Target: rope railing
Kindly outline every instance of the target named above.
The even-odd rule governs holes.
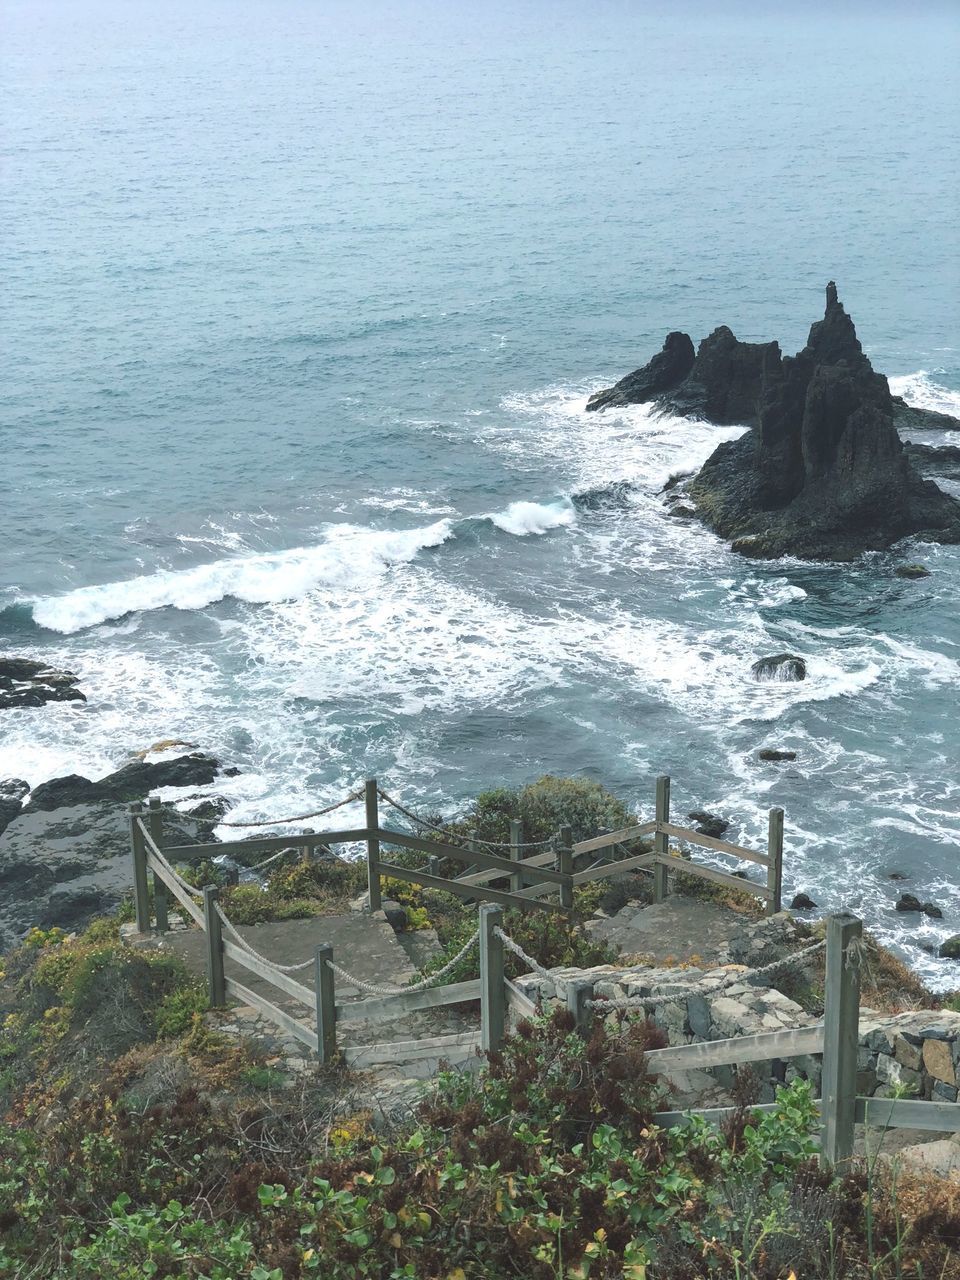
[[[216,825],[234,829],[250,829],[258,827],[266,827],[296,823],[324,816],[350,804],[364,799],[364,788],[358,788],[342,799],[324,808],[304,814],[286,817],[243,822],[230,821],[219,819],[199,819],[170,803],[159,806],[165,810],[176,814],[181,818],[190,818],[195,821],[208,821]]]
[[[393,987],[374,984],[358,978],[329,959],[326,962],[330,969],[345,981],[368,993],[383,996],[396,996],[410,994],[430,987],[448,974],[477,946],[480,935],[478,929],[456,955],[439,970],[423,978],[419,981],[402,987]]]
[[[377,792],[381,800],[423,829],[438,832],[454,841],[472,840],[476,844],[485,848],[501,850],[546,848],[555,842],[556,838],[555,834],[541,841],[527,841],[516,844],[509,842],[497,842],[470,836],[465,837],[463,833],[424,818],[411,810],[378,786]]]
[[[523,961],[531,971],[541,977],[552,978],[552,973],[526,952],[516,941],[503,931],[501,927],[495,926],[493,932],[505,947]]]
[[[216,911],[222,925],[240,947],[262,963],[282,973],[293,973],[305,970],[315,963],[314,956],[301,963],[290,965],[283,965],[263,955],[255,950],[239,932],[217,903]]]
[[[584,1001],[585,1007],[597,1009],[604,1012],[656,1007],[685,1002],[691,994],[690,990],[669,995],[659,996],[654,995],[617,998],[593,998]],[[804,959],[825,948],[826,942],[822,940],[760,968],[737,974],[731,975],[710,994],[711,998],[745,981],[754,983],[757,978],[766,976],[780,969],[799,964]]]

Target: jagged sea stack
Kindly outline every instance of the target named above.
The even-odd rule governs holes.
[[[692,345],[683,333],[670,334],[663,351],[647,365],[589,400],[589,410],[653,400],[657,411],[724,424],[743,423],[751,428],[741,438],[719,445],[688,488],[698,515],[743,554],[771,558],[789,554],[808,559],[851,559],[865,551],[883,549],[909,534],[939,542],[960,542],[960,503],[919,475],[898,434],[897,423],[910,428],[960,423],[907,406],[890,394],[886,378],[873,370],[832,282],[827,285],[825,316],[811,327],[807,345],[794,357],[783,357],[777,343],[744,343],[723,325],[704,339],[691,362]]]
[[[886,378],[873,370],[832,282],[827,286],[825,318],[812,326],[806,347],[794,357],[782,357],[775,343],[765,351],[756,424],[740,439],[720,445],[689,488],[699,515],[739,551],[762,558],[792,554],[803,558],[850,559],[866,550],[881,549],[912,533],[937,541],[960,541],[960,504],[917,473],[905,452],[894,423],[894,407]]]

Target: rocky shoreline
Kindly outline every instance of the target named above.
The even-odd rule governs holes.
[[[33,788],[23,779],[0,780],[0,954],[14,946],[31,927],[81,929],[97,916],[112,912],[131,891],[129,803],[144,800],[150,793],[164,787],[184,788],[184,800],[192,799],[190,789],[208,786],[219,777],[229,777],[237,772],[204,752],[195,752],[154,761],[135,758],[104,778],[93,780],[75,774],[53,779]],[[165,828],[182,845],[212,841],[214,825],[226,802],[211,806],[211,796],[206,792],[197,796],[193,812],[165,813]]]
[[[953,476],[960,465],[960,449],[903,444],[898,431],[960,429],[960,420],[910,406],[891,395],[886,378],[873,370],[832,282],[827,285],[825,317],[812,325],[807,344],[795,357],[784,357],[777,342],[745,343],[723,325],[703,340],[694,356],[690,337],[677,331],[667,336],[663,349],[647,365],[589,399],[589,411],[652,402],[659,413],[749,427],[742,437],[720,445],[685,489],[690,512],[731,543],[733,550],[752,557],[851,560],[868,550],[882,550],[911,535],[932,542],[960,543],[960,504],[917,469]]]

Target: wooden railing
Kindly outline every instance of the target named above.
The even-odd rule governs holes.
[[[499,1050],[506,1032],[507,1016],[532,1017],[540,1011],[537,1004],[506,975],[502,902],[482,904],[478,914],[479,979],[392,993],[372,999],[338,1000],[333,947],[321,944],[304,966],[313,972],[313,989],[293,978],[285,968],[256,953],[221,912],[217,887],[205,886],[200,908],[196,891],[179,876],[166,854],[197,853],[198,846],[163,848],[160,804],[152,800],[147,813],[132,805],[130,819],[137,927],[143,934],[151,929],[149,877],[153,877],[156,930],[167,930],[169,896],[205,933],[209,1003],[222,1008],[231,998],[256,1009],[327,1063],[340,1056],[350,1065],[368,1067],[377,1063],[422,1058],[457,1060],[476,1052]],[[653,1050],[647,1056],[653,1070],[689,1070],[822,1053],[821,1143],[824,1160],[831,1164],[851,1157],[855,1123],[960,1133],[960,1104],[859,1097],[856,1093],[862,922],[847,914],[827,919],[824,1022],[820,1025]],[[480,1031],[373,1045],[338,1046],[338,1028],[353,1022],[397,1020],[410,1012],[480,1000]],[[382,827],[307,835],[212,845],[215,850],[325,846],[340,840],[391,840],[402,834]],[[538,864],[544,853],[529,859],[502,859],[457,848],[457,855],[485,863],[461,885],[489,897],[494,892],[477,884],[479,876],[540,876],[551,868]],[[570,852],[593,853],[656,831],[656,836],[707,839],[662,819],[564,847]],[[225,972],[226,960],[257,977],[308,1009],[311,1020],[305,1022]],[[586,980],[567,981],[567,1003],[577,1027],[585,1033],[592,1017],[603,1016],[603,1002],[585,998],[594,987]],[[657,1113],[658,1124],[672,1126],[695,1114],[720,1122],[732,1107]],[[630,855],[609,865],[611,875],[632,865],[663,866],[655,854]],[[531,888],[571,889],[580,873],[555,872]],[[377,858],[371,864],[371,880],[400,869]],[[663,778],[658,784],[658,810],[668,807],[669,783]],[[433,856],[451,856],[453,847],[433,840]],[[497,898],[534,904],[519,893],[497,892]],[[782,823],[772,812],[773,842],[781,841]],[[419,838],[405,837],[407,847],[424,848]],[[427,876],[445,889],[457,881]],[[764,1104],[752,1109],[772,1111],[776,1104]],[[767,868],[779,867],[779,858],[771,858]],[[234,933],[234,939],[224,938],[224,927]],[[733,845],[723,851],[747,852]],[[744,883],[729,876],[738,889]]]
[[[862,952],[862,922],[848,914],[829,916],[826,923],[826,965],[824,1021],[818,1025],[669,1047],[647,1052],[646,1059],[653,1072],[710,1068],[822,1054],[822,1095],[819,1101],[822,1158],[829,1165],[848,1160],[853,1155],[855,1125],[859,1123],[882,1128],[910,1128],[938,1132],[960,1132],[960,1103],[861,1097],[856,1092],[858,1056],[859,999]],[[481,1048],[491,1052],[501,1047],[508,1012],[520,1017],[532,1017],[539,1009],[535,1002],[504,975],[504,945],[500,937],[502,914],[497,906],[480,907],[482,1031]],[[603,1016],[603,1001],[586,998],[593,989],[593,981],[566,979],[567,1006],[580,1033],[587,1035],[593,1016]],[[719,1123],[736,1109],[729,1107],[657,1112],[656,1121],[662,1128],[681,1124],[695,1114]],[[757,1111],[775,1111],[776,1102],[748,1108]]]

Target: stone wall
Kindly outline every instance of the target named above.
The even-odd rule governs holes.
[[[818,1024],[819,1020],[781,992],[753,979],[753,970],[743,965],[727,965],[714,969],[598,966],[590,969],[555,969],[548,978],[528,974],[515,983],[533,1000],[542,999],[545,1008],[566,1003],[568,984],[574,980],[591,984],[594,998],[643,1000],[642,1010],[666,1035],[671,1045],[737,1037]],[[861,1008],[858,1095],[891,1096],[899,1086],[910,1086],[912,1097],[956,1101],[960,1064],[960,1013],[922,1011],[886,1016]],[[777,1085],[802,1078],[811,1080],[816,1095],[820,1092],[821,1062],[817,1054],[783,1060],[778,1059],[752,1064],[761,1081],[761,1101],[772,1100]],[[735,1068],[715,1068],[711,1074],[724,1086],[732,1084]]]

